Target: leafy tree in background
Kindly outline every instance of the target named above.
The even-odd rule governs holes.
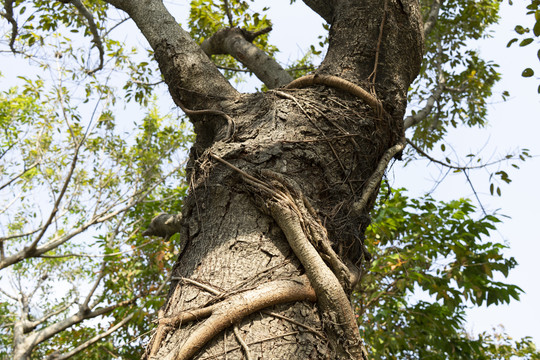
[[[417,22],[415,2],[372,2],[362,10],[350,2],[304,1],[333,27],[328,36],[285,71],[272,57],[278,50],[269,40],[270,23],[265,8],[256,13],[246,1],[192,1],[187,25],[191,37],[180,30],[159,1],[3,1],[4,50],[39,71],[21,76],[21,86],[4,89],[0,97],[2,222],[1,247],[0,356],[17,358],[138,358],[145,350],[147,356],[192,356],[201,345],[203,358],[222,355],[225,347],[232,358],[263,353],[266,358],[364,357],[354,332],[354,315],[334,297],[352,295],[358,326],[371,357],[383,359],[481,359],[540,358],[529,338],[513,341],[502,332],[474,337],[464,332],[464,311],[468,304],[503,304],[519,297],[519,287],[493,280],[497,272],[506,276],[516,263],[502,254],[503,245],[486,240],[500,216],[477,211],[470,200],[459,199],[444,204],[431,198],[408,199],[404,191],[384,188],[366,226],[384,168],[392,155],[400,156],[402,126],[407,132],[409,146],[402,155],[407,162],[423,156],[468,177],[473,161],[492,171],[491,194],[501,193],[497,181],[511,181],[499,162],[486,165],[476,154],[456,162],[435,159],[429,154],[437,144],[444,154],[448,128],[482,126],[487,122],[486,102],[499,75],[495,66],[468,46],[468,41],[485,37],[487,28],[498,20],[499,1],[421,1],[422,29]],[[288,90],[279,88],[312,71],[320,76],[333,75],[360,85],[382,100],[383,111],[372,98],[325,82]],[[165,81],[175,103],[190,117],[197,137],[184,172],[186,147],[193,141],[188,126],[165,105],[153,98]],[[240,74],[255,75],[263,82],[264,94],[238,95],[199,49],[203,49],[229,80],[242,81]],[[299,250],[288,247],[292,237],[310,237],[324,261],[298,263]],[[108,3],[127,12],[150,43],[150,50],[124,43],[128,17]],[[404,120],[405,92],[418,71],[407,98],[414,110]],[[502,159],[514,165],[529,156],[525,150]],[[366,34],[351,26],[362,18],[371,19]],[[419,288],[431,294],[429,300],[415,301],[413,295]],[[325,274],[322,280],[308,270],[309,284],[302,269],[312,267]],[[328,276],[342,289],[324,288]],[[422,35],[425,54],[420,68],[419,58]],[[321,66],[317,56],[330,44]],[[130,122],[123,107],[138,115]],[[173,259],[181,252],[173,271]],[[238,26],[243,30],[220,30]]]

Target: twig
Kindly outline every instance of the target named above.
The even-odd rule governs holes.
[[[374,85],[376,81],[377,69],[379,61],[380,50],[382,41],[383,32],[387,14],[388,6],[388,0],[385,0],[383,12],[383,16],[381,22],[379,32],[377,44],[375,58],[374,68],[372,72],[368,78],[369,80],[371,77],[372,84]]]
[[[228,125],[227,132],[226,136],[224,140],[226,142],[230,140],[234,135],[236,131],[236,125],[233,119],[228,115],[224,112],[220,110],[214,109],[191,110],[185,107],[179,99],[171,91],[171,96],[176,105],[181,108],[181,110],[189,116],[212,115],[216,115],[221,116],[226,119]]]
[[[262,311],[262,313],[278,318],[285,320],[291,323],[306,329],[308,331],[316,335],[322,339],[323,339],[327,338],[323,334],[312,327],[309,326],[301,323],[283,315],[268,311]]]
[[[483,205],[471,181],[467,172],[468,171],[463,171],[464,175],[465,175],[466,179],[470,186],[474,194],[474,195],[477,200],[479,204],[481,209],[485,216],[487,216],[487,213],[483,206]]]
[[[1,190],[8,186],[15,181],[32,169],[37,166],[42,162],[40,161],[36,161],[38,162],[35,162],[27,168],[26,168],[20,173],[5,183],[0,186],[0,190]]]
[[[25,251],[25,252],[30,253],[35,250],[37,245],[44,235],[51,223],[59,209],[60,202],[61,202],[66,192],[76,166],[78,159],[79,152],[84,141],[80,141],[75,150],[71,164],[67,175],[58,197],[55,202],[52,210],[50,214],[48,219],[35,239]]]
[[[490,162],[485,164],[474,166],[460,166],[452,165],[436,159],[431,156],[424,151],[410,140],[407,138],[406,140],[408,145],[409,145],[421,155],[431,161],[447,168],[457,170],[461,170],[461,171],[478,169],[487,167],[501,162],[510,160],[510,158],[505,158]]]
[[[347,172],[343,164],[334,147],[323,131],[321,129],[294,96],[280,91],[275,91],[275,93],[281,96],[289,99],[295,102],[295,103],[300,109],[306,117],[313,125],[319,132],[321,136],[325,139],[333,154],[341,169],[343,173],[344,177],[347,177]],[[347,182],[350,188],[352,193],[354,193],[354,189],[350,181],[347,178]]]
[[[91,75],[100,70],[103,69],[104,61],[104,50],[102,41],[100,35],[99,37],[98,29],[92,14],[84,5],[80,0],[60,0],[61,2],[66,3],[71,3],[88,22],[89,29],[94,39],[92,40],[98,49],[99,53],[99,66],[92,70],[87,70],[87,74]]]
[[[128,250],[117,252],[109,254],[101,254],[97,255],[83,254],[72,253],[57,255],[41,255],[38,257],[45,258],[60,258],[73,257],[96,258],[104,258],[117,256],[125,254],[141,248],[158,241],[161,241],[161,239],[154,239],[138,246],[132,248]]]
[[[233,331],[236,338],[243,350],[246,358],[246,360],[251,360],[253,359],[250,351],[248,346],[244,340],[241,336],[239,332],[239,330],[237,325],[236,323],[233,327]]]
[[[223,291],[220,291],[208,285],[199,282],[195,280],[183,277],[173,277],[170,279],[175,280],[180,280],[191,284],[201,288],[214,295],[219,296],[223,294]]]
[[[110,32],[111,32],[116,28],[131,18],[127,17],[121,20],[110,28],[104,33],[104,37],[108,36]]]
[[[228,0],[223,0],[223,6],[227,17],[229,22],[229,25],[231,28],[235,26],[233,20],[229,5]]]
[[[112,327],[108,330],[91,338],[70,351],[60,355],[56,355],[54,354],[48,357],[47,360],[65,360],[86,349],[97,342],[104,338],[108,336],[123,326],[135,316],[135,311],[121,321]]]

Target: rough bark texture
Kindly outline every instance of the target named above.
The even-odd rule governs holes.
[[[191,189],[184,203],[181,236],[186,244],[174,267],[170,293],[160,314],[161,321],[145,355],[152,359],[215,358],[227,354],[230,359],[242,358],[247,347],[254,358],[275,359],[364,359],[360,344],[345,323],[355,321],[349,304],[337,299],[332,303],[334,289],[317,287],[312,280],[311,263],[302,265],[289,243],[302,236],[317,250],[330,269],[330,283],[336,284],[345,297],[349,296],[364,257],[363,237],[375,195],[370,195],[366,206],[355,207],[386,151],[401,141],[407,88],[419,70],[422,53],[422,26],[417,2],[412,0],[377,0],[305,1],[331,24],[329,52],[316,74],[335,76],[357,84],[382,101],[384,112],[347,91],[324,85],[315,85],[308,88],[273,90],[266,93],[238,95],[224,84],[220,75],[201,73],[209,64],[192,45],[185,51],[185,39],[168,38],[167,22],[160,31],[142,26],[149,15],[140,9],[149,6],[159,9],[159,1],[115,1],[110,2],[129,12],[149,40],[174,98],[190,107],[218,109],[234,120],[236,130],[233,137],[223,137],[227,123],[219,113],[191,115],[198,138],[191,151],[188,172]],[[307,295],[295,302],[283,303],[268,302],[271,307],[264,311],[245,300],[235,300],[245,318],[232,317],[227,320],[239,328],[235,335],[232,326],[216,334],[210,342],[193,343],[208,323],[204,320],[221,316],[234,296],[244,294],[246,299],[261,287],[289,280],[291,292],[305,291],[305,273],[310,280],[319,301]],[[182,355],[182,349],[194,346],[194,355]],[[346,264],[344,272],[350,277],[340,275],[340,263]],[[346,313],[351,315],[346,321],[339,317]],[[337,252],[338,261],[330,255]],[[325,246],[325,238],[332,246]]]

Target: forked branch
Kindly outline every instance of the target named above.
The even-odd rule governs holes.
[[[273,28],[269,27],[256,32],[252,32],[235,27],[220,30],[202,43],[201,47],[208,56],[219,54],[228,54],[232,56],[240,62],[256,75],[267,87],[271,89],[283,86],[291,82],[293,79],[286,70],[285,70],[271,57],[252,43],[256,37],[269,32]]]

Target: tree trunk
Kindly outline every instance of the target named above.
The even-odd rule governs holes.
[[[329,50],[316,75],[292,83],[289,87],[256,94],[234,94],[219,76],[192,71],[189,82],[185,80],[190,67],[173,48],[176,39],[152,39],[156,31],[144,30],[151,15],[139,9],[152,2],[109,1],[128,12],[149,40],[175,100],[190,116],[197,134],[188,165],[190,192],[184,202],[181,236],[184,247],[175,265],[169,295],[161,312],[158,326],[145,357],[159,359],[217,358],[226,354],[228,358],[301,359],[361,359],[366,357],[349,300],[351,292],[357,281],[363,260],[369,255],[364,251],[363,240],[382,171],[391,157],[401,149],[407,88],[419,71],[422,54],[422,29],[418,4],[415,0],[305,1],[331,24]],[[219,88],[205,91],[209,81]]]

